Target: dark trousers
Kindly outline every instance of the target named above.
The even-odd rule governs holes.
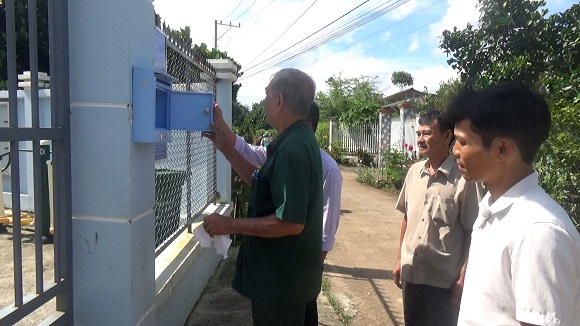
[[[304,323],[305,309],[305,305],[278,305],[258,304],[252,301],[252,310],[253,326],[260,326],[302,326]]]
[[[315,298],[306,304],[305,313],[304,326],[318,326],[318,322],[317,301],[317,297],[315,297]]]
[[[451,306],[449,302],[451,295],[451,290],[427,285],[418,285],[407,282],[403,282],[403,295],[404,317],[406,326],[452,326],[457,325],[457,320],[459,311],[458,307]]]

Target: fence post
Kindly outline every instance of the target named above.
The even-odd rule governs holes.
[[[210,59],[209,62],[216,70],[217,84],[216,101],[222,110],[224,119],[230,128],[232,128],[232,85],[237,79],[237,66],[229,59]],[[218,151],[216,159],[216,189],[220,197],[220,202],[228,204],[231,200],[231,166],[223,154]]]
[[[415,136],[414,132],[415,126],[415,121],[416,107],[412,104],[408,102],[403,103],[399,104],[400,115],[401,119],[401,132],[402,136],[401,139],[402,141],[400,150],[406,153],[406,149],[403,144],[415,144]],[[413,119],[413,121],[407,129],[407,124],[409,121],[409,119]]]
[[[329,139],[329,150],[332,150],[332,146],[334,142],[338,141],[338,134],[339,124],[337,120],[332,119],[331,118],[330,123],[329,134],[330,132]]]

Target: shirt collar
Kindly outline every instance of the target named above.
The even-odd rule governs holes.
[[[297,121],[288,127],[283,133],[278,136],[266,147],[267,153],[267,157],[269,157],[274,154],[277,149],[278,149],[285,139],[290,134],[294,131],[303,128],[308,128],[305,118]]]
[[[479,204],[481,214],[485,220],[497,213],[501,212],[511,206],[515,202],[517,198],[522,197],[526,193],[536,187],[538,187],[538,176],[536,172],[533,172],[510,188],[504,194],[494,201],[489,192],[487,193]]]
[[[439,167],[436,171],[441,171],[448,178],[453,168],[457,163],[455,161],[454,157],[450,154],[445,160]],[[429,160],[426,160],[423,167],[420,171],[420,176],[429,175]]]

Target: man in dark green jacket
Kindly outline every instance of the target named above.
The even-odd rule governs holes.
[[[241,234],[245,236],[238,257],[236,274],[232,285],[234,289],[251,300],[254,325],[304,325],[305,304],[315,298],[320,290],[322,269],[320,257],[322,236],[322,168],[319,147],[312,131],[304,121],[314,99],[315,84],[311,77],[296,69],[283,69],[274,75],[266,89],[264,108],[268,124],[277,130],[279,135],[267,148],[267,161],[260,169],[245,160],[232,146],[221,146],[210,132],[205,134],[225,156],[243,179],[252,185],[252,190],[247,219],[234,219],[216,214],[209,215],[204,221],[204,228],[210,236],[229,234]],[[214,124],[211,128],[220,128]]]

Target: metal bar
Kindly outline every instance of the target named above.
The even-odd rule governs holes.
[[[191,63],[204,72],[208,74],[215,75],[215,71],[212,71],[209,69],[200,64],[188,55],[169,39],[168,38],[166,44],[175,51],[181,56],[186,59]]]
[[[21,236],[20,202],[19,162],[18,143],[11,140],[10,145],[10,152],[12,168],[11,182],[12,188],[13,237],[14,286],[14,302],[17,307],[22,305],[23,296],[22,281],[22,259]],[[18,126],[17,95],[17,79],[15,17],[15,5],[14,0],[6,0],[6,36],[7,58],[8,91],[9,95],[9,124],[12,128]]]
[[[37,29],[37,11],[36,0],[28,0],[28,17],[29,23],[28,27],[29,41],[29,55],[31,90],[31,106],[32,128],[39,127],[39,106],[38,83],[38,52]]]
[[[191,210],[192,206],[192,174],[193,176],[192,169],[192,138],[191,131],[187,130],[186,133],[186,170],[187,171],[186,178],[186,205],[187,213],[186,215],[188,220],[192,218],[192,214]]]
[[[69,286],[69,281],[66,281],[58,283],[46,283],[46,291],[41,294],[28,294],[24,299],[25,305],[20,307],[14,306],[9,306],[1,310],[0,311],[0,320],[3,325],[13,325],[54,298],[60,293],[64,292]]]
[[[11,172],[12,211],[13,223],[13,249],[14,271],[14,284],[15,306],[20,307],[23,303],[23,288],[22,265],[22,247],[21,242],[22,238],[21,229],[20,183],[20,175],[19,142],[10,142]]]
[[[0,141],[20,141],[51,140],[62,139],[67,137],[67,131],[64,130],[64,128],[21,128],[14,127],[10,128],[0,128]],[[16,112],[16,103],[9,105],[9,111],[12,112],[11,108],[14,107]],[[11,125],[13,120],[10,118]],[[52,93],[51,98],[55,95]]]
[[[67,324],[73,324],[74,314],[72,307],[73,300],[72,245],[72,236],[71,177],[70,108],[69,63],[68,16],[68,0],[50,0],[48,10],[49,26],[51,81],[51,94],[52,126],[59,128],[62,134],[57,140],[52,142],[53,148],[54,202],[54,213],[55,233],[54,237],[55,261],[55,282],[63,278],[68,282],[66,290],[58,294],[56,300],[58,311],[65,311],[67,316]]]
[[[40,159],[40,145],[39,141],[33,141],[32,145],[33,149],[33,170],[35,221],[34,231],[36,284],[36,293],[39,294],[43,292],[43,262],[42,239],[43,217],[41,184]],[[31,91],[30,89],[31,107],[32,127],[37,128],[40,126],[39,119],[38,69],[38,51],[37,28],[37,11],[36,0],[28,0],[28,18],[29,24],[28,28],[29,36],[29,51],[30,73]]]
[[[43,292],[44,275],[43,256],[43,251],[42,247],[43,243],[42,234],[44,215],[45,211],[42,207],[43,200],[42,186],[41,161],[40,152],[41,150],[39,141],[32,141],[33,151],[33,176],[34,198],[34,234],[35,256],[36,284],[36,293],[39,294]]]

